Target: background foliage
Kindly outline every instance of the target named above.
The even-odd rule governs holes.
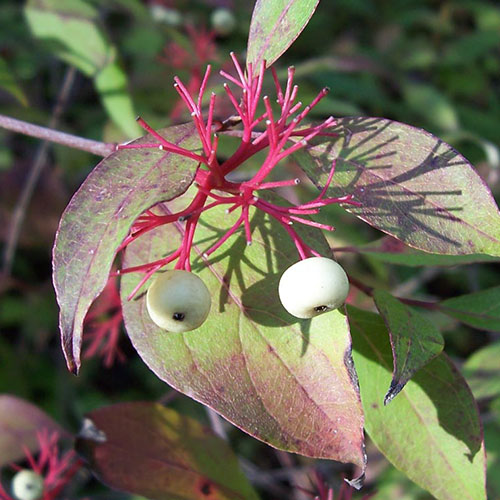
[[[461,151],[497,195],[499,191],[500,99],[500,7],[493,1],[349,1],[321,2],[306,29],[278,62],[278,73],[285,76],[287,64],[294,64],[303,102],[310,101],[323,86],[331,87],[330,95],[313,111],[317,116],[381,116],[427,129]],[[231,50],[241,54],[245,51],[253,5],[242,2],[221,1],[148,3],[135,0],[68,2],[64,16],[75,22],[66,33],[57,26],[61,15],[47,15],[60,2],[28,1],[25,10],[19,2],[7,0],[0,5],[0,112],[39,124],[49,123],[68,65],[78,69],[58,127],[82,136],[107,141],[123,141],[138,135],[134,116],[140,114],[158,128],[187,121],[177,107],[178,100],[171,84],[174,74],[193,80],[206,62],[224,65]],[[209,425],[211,417],[201,405],[169,388],[150,373],[123,334],[119,344],[126,360],[106,367],[97,356],[85,362],[78,378],[68,376],[59,345],[55,298],[51,282],[51,248],[60,215],[69,198],[96,163],[93,155],[53,145],[45,169],[28,210],[10,276],[2,275],[0,311],[0,393],[10,393],[33,402],[69,430],[78,430],[83,414],[113,403],[142,400],[168,402],[169,407]],[[338,228],[329,239],[343,265],[364,285],[425,301],[445,300],[437,310],[420,310],[422,328],[427,328],[432,347],[440,343],[438,328],[443,336],[447,353],[468,380],[481,411],[488,457],[489,497],[500,497],[500,385],[498,381],[499,312],[498,265],[483,258],[462,257],[469,265],[448,266],[462,261],[405,249],[336,206],[321,214]],[[316,466],[337,489],[342,473],[352,478],[355,472],[344,465],[278,453],[229,425],[226,429],[232,449],[243,459],[245,473],[263,498],[305,497],[294,485],[310,486],[306,475]],[[38,141],[0,130],[0,138],[5,145],[0,150],[0,236],[4,245],[9,237],[9,221],[39,145]],[[432,499],[391,466],[368,441],[367,490],[375,492],[373,498]],[[214,13],[221,7],[228,7],[234,15],[234,28],[205,39],[205,51],[195,50],[196,38],[214,27]],[[109,495],[98,482],[81,476],[77,496]],[[380,373],[379,402],[391,384],[390,364]],[[355,307],[372,307],[366,296],[354,290],[349,300]],[[450,369],[446,358],[441,355],[434,361],[445,379]],[[375,298],[382,317],[391,304],[380,292]],[[419,372],[420,383],[407,388],[421,398],[426,372]],[[373,356],[360,340],[359,363]],[[395,254],[382,253],[391,244],[396,246]],[[453,480],[446,487],[455,499]],[[362,327],[352,333],[363,339]],[[308,185],[297,196],[307,196]],[[360,245],[361,252],[350,251]]]

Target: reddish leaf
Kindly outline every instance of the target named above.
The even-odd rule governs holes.
[[[346,118],[338,120],[338,127],[329,130],[339,136],[319,139],[315,145],[297,153],[296,157],[307,174],[316,184],[321,185],[325,182],[334,159],[338,170],[333,178],[333,186],[327,193],[332,196],[351,194],[363,205],[359,208],[349,207],[350,211],[373,226],[399,239],[408,245],[431,253],[460,255],[481,253],[500,256],[500,214],[489,189],[466,159],[448,145],[428,132],[401,123],[379,118]]]
[[[89,414],[76,445],[78,451],[101,481],[115,489],[144,496],[153,500],[257,500],[257,496],[239,468],[237,458],[225,442],[194,420],[158,404],[137,402],[117,404],[93,411]]]
[[[247,51],[247,64],[251,62],[254,66],[258,66],[265,59],[268,67],[280,57],[296,39],[308,23],[320,0],[257,0],[252,15]]]
[[[393,374],[390,387],[384,399],[384,404],[388,403],[399,393],[414,374],[442,351],[444,346],[444,341],[438,328],[427,318],[384,291],[376,290],[374,294],[374,299],[376,306],[384,320],[389,332],[393,356]]]
[[[364,468],[365,461],[362,426],[363,422],[355,373],[351,362],[349,334],[345,317],[337,310],[309,320],[298,320],[289,315],[280,304],[277,292],[278,281],[283,270],[298,259],[295,247],[282,227],[261,212],[251,211],[254,243],[248,248],[243,232],[239,231],[206,262],[200,257],[235,221],[239,214],[227,214],[219,207],[208,212],[195,234],[195,258],[193,269],[205,282],[212,294],[212,309],[206,322],[198,329],[182,334],[169,333],[156,327],[150,319],[145,306],[144,294],[129,302],[124,299],[123,308],[126,328],[138,353],[157,376],[180,391],[209,406],[246,432],[278,448],[306,455],[354,463]],[[177,247],[179,236],[175,227],[165,227],[160,231],[129,246],[126,253],[126,265],[131,266],[153,260]],[[296,231],[322,254],[329,255],[329,248],[321,232],[314,228],[296,226]],[[142,276],[124,275],[122,279],[122,298],[127,296]]]
[[[46,429],[49,431],[56,431],[65,436],[66,432],[49,416],[37,407],[26,401],[11,395],[4,394],[0,396],[0,467],[19,460],[25,457],[23,446],[27,447],[30,451],[34,452],[38,451],[38,445],[37,432]]]
[[[60,325],[63,350],[70,370],[75,372],[79,370],[82,336],[82,322],[92,302],[105,286],[116,251],[137,216],[160,201],[169,200],[183,193],[192,182],[197,165],[195,161],[165,151],[150,149],[123,149],[111,154],[98,164],[71,200],[61,219],[54,248],[53,264],[54,268],[54,284],[60,309]],[[161,134],[171,142],[192,150],[198,147],[199,141],[194,125],[187,124],[160,130]],[[145,136],[135,142],[158,142],[150,136]]]

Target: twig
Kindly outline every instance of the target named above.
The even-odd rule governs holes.
[[[213,410],[207,406],[205,406],[205,409],[210,422],[211,427],[214,433],[221,438],[226,441],[228,440],[227,434],[224,428],[223,422],[220,416]]]
[[[46,139],[39,147],[27,179],[17,203],[14,209],[8,232],[7,240],[2,261],[2,270],[1,277],[6,281],[10,275],[14,257],[19,238],[21,228],[25,218],[27,209],[38,181],[42,173],[46,163],[49,145],[49,137],[44,137]],[[49,123],[49,127],[54,127],[58,122],[68,98],[74,79],[76,72],[75,68],[69,68],[66,73],[63,84],[61,89]],[[45,134],[49,131],[52,135],[56,132],[43,127],[39,127],[7,117],[0,116],[0,125],[29,135],[38,135],[31,133],[33,128],[43,130]]]
[[[45,127],[36,125],[0,114],[0,127],[29,136],[41,139],[84,151],[100,156],[104,157],[112,153],[116,148],[115,143],[105,143],[87,139],[50,128],[54,126],[51,119],[50,127]]]

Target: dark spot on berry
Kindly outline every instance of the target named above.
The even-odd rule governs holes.
[[[207,482],[202,483],[200,486],[200,491],[202,494],[207,496],[211,494],[212,492],[212,487],[211,483],[207,481]]]
[[[314,311],[317,312],[323,312],[327,310],[328,310],[328,306],[324,305],[320,305],[322,306],[318,306],[314,307]]]
[[[183,321],[185,318],[185,314],[183,313],[175,312],[172,317],[175,321]]]

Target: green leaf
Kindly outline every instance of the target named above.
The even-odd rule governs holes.
[[[399,396],[389,406],[382,406],[381,401],[391,378],[392,356],[387,331],[381,318],[375,314],[348,307],[347,311],[353,339],[355,365],[358,373],[366,422],[365,427],[374,443],[393,465],[404,473],[417,484],[427,490],[438,500],[486,500],[485,483],[485,453],[477,407],[468,386],[446,355],[442,354],[420,370],[408,383]]]
[[[10,70],[5,60],[0,56],[0,88],[11,94],[13,96],[24,106],[28,106],[28,101],[25,94],[21,88],[17,83]]]
[[[26,455],[23,447],[27,447],[33,453],[39,450],[39,445],[37,437],[37,432],[45,429],[50,432],[57,432],[64,437],[68,434],[50,417],[36,406],[24,400],[8,394],[1,394],[0,399],[0,467],[25,458]]]
[[[43,40],[51,46],[56,56],[77,68],[86,75],[94,79],[95,86],[101,97],[104,106],[110,117],[121,129],[127,137],[134,138],[140,135],[141,131],[136,122],[132,101],[127,89],[127,77],[116,61],[117,56],[115,47],[111,44],[98,24],[97,11],[89,4],[80,0],[66,0],[62,3],[58,0],[29,0],[25,8],[25,14],[29,25],[35,37]]]
[[[389,403],[403,388],[413,375],[443,350],[444,340],[438,328],[428,319],[413,309],[407,306],[383,290],[376,290],[373,297],[376,305],[386,325],[389,332],[393,358],[393,374],[389,390],[384,398],[384,404]]]
[[[108,114],[115,123],[118,124],[128,137],[136,137],[141,134],[136,121],[136,116],[127,88],[127,79],[125,74],[121,67],[116,63],[111,63],[104,68],[96,75],[94,80],[96,88],[101,97],[104,106]]]
[[[370,257],[379,261],[391,264],[413,267],[426,266],[452,266],[485,262],[499,262],[500,258],[484,254],[454,255],[446,255],[427,253],[407,246],[398,240],[390,236],[386,236],[378,240],[368,244],[352,248],[340,249],[335,249],[336,252],[342,251],[353,251]]]
[[[443,301],[439,305],[439,310],[444,313],[458,320],[475,328],[491,331],[500,331],[500,286],[495,287],[465,295],[448,299]]]
[[[147,209],[159,202],[171,199],[183,193],[193,180],[197,165],[195,161],[166,151],[150,149],[123,149],[111,154],[98,164],[73,197],[62,216],[56,238],[53,260],[54,272],[54,284],[60,309],[60,326],[63,349],[70,370],[77,372],[80,365],[82,323],[90,305],[106,284],[116,251],[136,218]],[[186,124],[159,130],[160,134],[171,142],[194,151],[200,144],[195,125]],[[159,142],[148,135],[134,141],[134,143]]]
[[[89,414],[76,445],[77,450],[100,480],[111,487],[126,492],[142,495],[152,500],[203,500],[209,498],[215,500],[257,500],[258,497],[239,468],[237,458],[225,442],[195,420],[154,403],[138,402],[117,404],[94,410]]]
[[[488,398],[500,395],[500,342],[496,342],[474,352],[463,366],[462,371],[476,399],[484,398]]]
[[[364,469],[363,422],[356,379],[350,356],[350,340],[346,319],[340,311],[323,314],[311,320],[299,320],[289,315],[280,304],[277,291],[279,279],[283,270],[298,260],[296,249],[283,228],[262,212],[251,209],[252,245],[247,247],[244,232],[240,230],[207,260],[201,257],[235,222],[239,214],[226,214],[224,208],[218,207],[206,213],[195,233],[193,269],[207,285],[213,297],[211,312],[203,325],[194,331],[176,334],[159,329],[151,320],[147,312],[144,292],[129,302],[125,299],[142,277],[134,274],[122,275],[123,310],[126,329],[140,356],[157,376],[180,391],[210,407],[247,433],[277,448],[310,456],[355,463]],[[124,268],[152,261],[177,249],[180,238],[180,227],[169,225],[143,236],[127,247]],[[321,254],[329,256],[329,248],[321,232],[314,228],[296,226],[296,231]],[[167,205],[174,212],[187,205],[187,200],[177,199]]]
[[[423,118],[429,123],[445,131],[453,131],[458,129],[459,125],[458,117],[455,110],[447,98],[440,92],[432,86],[424,84],[408,83],[403,85],[403,92],[405,101],[412,110],[419,116]]]
[[[247,64],[252,64],[257,68],[264,59],[268,67],[272,65],[290,46],[296,39],[310,20],[320,0],[257,0],[252,15],[247,50]]]
[[[339,119],[337,127],[330,129],[331,133],[337,133],[338,137],[322,137],[313,145],[295,155],[301,166],[316,185],[321,185],[325,183],[333,161],[336,160],[336,171],[328,196],[353,195],[355,200],[361,203],[361,207],[348,207],[350,211],[369,224],[399,239],[409,246],[428,252],[453,255],[475,254],[479,253],[500,256],[500,214],[489,189],[466,159],[444,142],[426,131],[404,124],[385,119],[360,117]]]

